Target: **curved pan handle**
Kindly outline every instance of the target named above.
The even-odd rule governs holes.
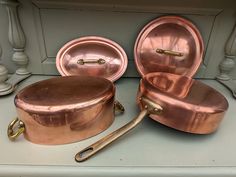
[[[13,141],[25,131],[25,126],[23,122],[17,118],[12,121],[10,123],[7,130],[8,138]],[[18,123],[17,127],[14,126],[16,126],[16,125]],[[17,130],[15,131],[16,127],[17,128]]]
[[[86,160],[108,145],[134,128],[143,120],[146,115],[151,114],[160,114],[162,111],[162,107],[161,107],[158,105],[145,98],[142,98],[142,101],[145,102],[145,106],[143,107],[146,108],[142,110],[138,116],[128,123],[122,127],[108,135],[82,150],[76,154],[75,159],[78,162],[82,162]]]

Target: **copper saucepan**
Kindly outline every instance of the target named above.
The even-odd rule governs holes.
[[[144,118],[147,115],[153,119],[163,124],[181,131],[198,134],[206,134],[214,132],[219,125],[228,107],[228,103],[224,96],[214,89],[198,81],[188,77],[167,73],[155,72],[157,73],[150,73],[143,77],[140,83],[137,99],[138,104],[141,110],[140,114],[130,122],[117,130],[79,152],[75,156],[76,161],[81,162],[87,159],[103,148],[117,139],[138,125]]]
[[[10,140],[15,140],[19,135],[23,133],[25,138],[33,143],[50,145],[55,144],[64,144],[79,141],[95,135],[107,129],[112,123],[114,119],[114,109],[123,113],[124,109],[118,102],[114,101],[115,95],[115,87],[113,83],[105,78],[86,76],[67,76],[65,77],[58,77],[38,82],[26,87],[17,94],[15,98],[15,104],[17,111],[18,117],[9,124],[8,131],[8,136]]]

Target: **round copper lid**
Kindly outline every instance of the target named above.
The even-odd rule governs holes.
[[[79,75],[85,75],[103,77],[108,79],[114,82],[122,76],[126,70],[128,61],[127,56],[124,50],[115,42],[105,38],[96,36],[88,36],[77,39],[73,40],[64,45],[59,51],[56,58],[56,66],[59,72],[62,76]]]
[[[196,72],[199,67],[202,60],[204,47],[203,41],[200,33],[196,27],[189,21],[183,18],[176,16],[165,16],[156,19],[147,24],[142,30],[139,34],[136,41],[134,49],[134,55],[136,66],[139,72],[142,77],[149,73],[156,72],[165,72],[192,77]]]

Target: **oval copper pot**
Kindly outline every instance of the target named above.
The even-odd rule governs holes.
[[[26,87],[17,94],[15,98],[15,105],[17,110],[18,118],[11,122],[8,128],[8,135],[11,140],[15,140],[22,132],[26,139],[34,143],[41,144],[64,144],[79,141],[95,135],[107,129],[112,123],[114,119],[114,107],[123,112],[123,107],[114,101],[115,93],[115,87],[112,82],[104,78],[87,76],[68,76],[66,77],[62,77],[54,78],[38,82]]]
[[[188,77],[167,73],[156,73],[148,73],[140,82],[139,90],[137,96],[137,101],[141,111],[139,115],[130,122],[119,129],[110,134],[79,152],[75,156],[76,161],[81,162],[87,159],[103,148],[117,139],[138,125],[144,118],[147,115],[153,119],[167,126],[186,132],[198,134],[206,134],[214,132],[218,127],[228,107],[228,103],[224,96],[214,89],[198,81]]]

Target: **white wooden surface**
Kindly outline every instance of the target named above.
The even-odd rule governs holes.
[[[107,176],[111,177],[126,176],[149,177],[153,176],[164,177],[187,177],[212,176],[219,177],[236,176],[236,143],[235,139],[236,135],[235,127],[236,123],[235,115],[236,101],[232,97],[230,92],[217,82],[213,80],[205,80],[204,82],[218,90],[226,96],[229,102],[229,109],[220,127],[216,133],[209,135],[194,135],[180,132],[166,127],[148,118],[144,120],[141,124],[131,132],[92,158],[83,163],[75,163],[74,156],[78,151],[112,131],[123,125],[140,112],[135,104],[135,100],[139,79],[137,78],[123,78],[116,83],[117,89],[117,99],[125,105],[126,111],[123,116],[118,116],[112,126],[106,131],[94,137],[84,141],[72,144],[52,146],[38,145],[30,143],[22,137],[15,142],[10,142],[7,137],[6,133],[7,125],[16,115],[13,99],[14,95],[5,96],[0,98],[0,176],[5,177],[9,176],[36,177],[48,176],[62,177],[77,176],[86,177],[99,176],[103,177]],[[39,80],[49,78],[49,76],[32,76],[21,84],[18,90],[29,84]]]

